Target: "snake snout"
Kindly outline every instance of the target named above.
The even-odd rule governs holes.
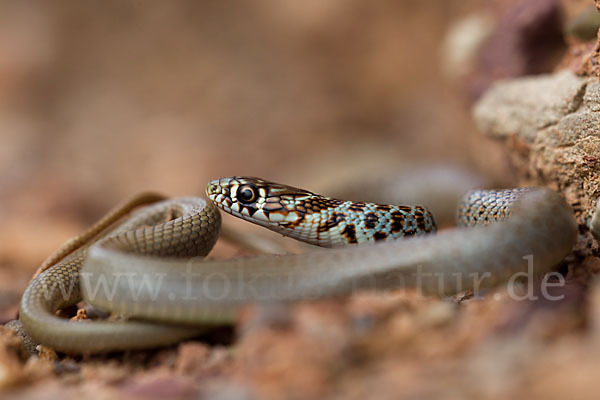
[[[214,196],[219,194],[222,192],[222,188],[216,180],[212,180],[214,181],[211,181],[207,184],[206,193],[208,197],[212,199]]]

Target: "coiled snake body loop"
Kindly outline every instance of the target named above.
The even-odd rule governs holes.
[[[320,196],[304,190],[255,178],[233,177],[209,182],[207,194],[214,204],[198,198],[184,198],[161,201],[136,212],[115,227],[104,229],[135,205],[145,202],[138,198],[111,214],[114,218],[101,221],[102,235],[97,225],[85,235],[86,240],[75,241],[80,247],[72,245],[51,260],[56,262],[31,282],[22,298],[20,317],[27,332],[36,341],[68,353],[89,353],[164,345],[196,335],[207,326],[232,322],[239,308],[251,302],[281,302],[344,294],[359,289],[382,289],[415,286],[425,293],[449,294],[493,285],[506,280],[512,274],[526,269],[529,255],[535,274],[548,271],[570,252],[576,236],[576,224],[569,208],[561,196],[547,188],[471,192],[459,206],[459,222],[470,227],[443,231],[436,235],[424,235],[436,230],[433,216],[420,206],[398,206],[348,202]],[[199,259],[208,253],[217,239],[221,217],[216,206],[229,213],[298,239],[332,248],[292,255],[251,257],[224,261],[206,261]],[[97,308],[128,316],[129,320],[89,321],[68,321],[55,316],[55,310],[80,301],[82,297]],[[359,246],[341,245],[367,243]]]

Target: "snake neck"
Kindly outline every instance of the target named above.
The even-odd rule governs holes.
[[[207,187],[207,195],[223,211],[286,236],[323,247],[336,247],[351,244],[362,244],[394,240],[401,237],[422,235],[436,230],[434,218],[429,211],[420,206],[399,206],[340,200],[316,194],[310,191],[253,177],[232,177],[210,181]]]

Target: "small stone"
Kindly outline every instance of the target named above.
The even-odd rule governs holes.
[[[36,348],[38,355],[40,359],[50,361],[54,361],[58,359],[58,357],[56,351],[49,347],[42,345],[38,345]]]
[[[438,327],[446,324],[454,319],[458,310],[457,304],[446,301],[439,301],[429,306],[418,315],[418,324],[424,327]]]
[[[85,308],[80,308],[79,310],[78,308],[76,315],[71,318],[71,320],[87,320],[88,318]]]

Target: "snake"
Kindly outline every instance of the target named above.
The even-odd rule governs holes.
[[[570,207],[559,193],[547,188],[525,188],[471,191],[457,204],[458,227],[437,232],[434,216],[422,206],[404,206],[339,200],[294,187],[257,178],[236,176],[209,181],[206,188],[207,200],[197,197],[168,198],[155,194],[142,194],[118,206],[86,232],[70,241],[49,258],[27,287],[21,299],[19,317],[27,334],[36,342],[68,354],[87,354],[164,346],[193,337],[217,325],[234,324],[241,308],[251,304],[287,303],[333,296],[341,296],[364,290],[382,291],[415,288],[424,295],[450,296],[463,291],[475,291],[505,282],[518,272],[541,274],[551,271],[571,250],[577,236],[577,226]],[[279,233],[320,247],[298,254],[271,255],[267,254],[223,260],[204,259],[220,235],[221,211]],[[72,321],[57,316],[57,311],[83,300],[97,309],[112,313],[109,319]]]

